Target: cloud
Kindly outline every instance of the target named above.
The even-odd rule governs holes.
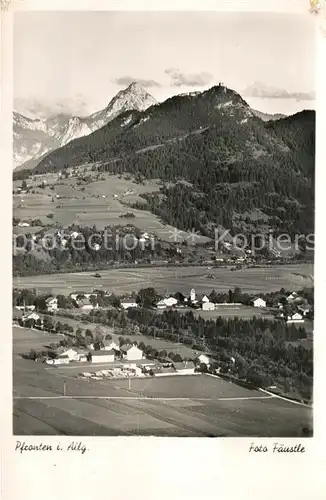
[[[206,85],[211,82],[213,77],[210,73],[205,72],[189,74],[183,73],[178,69],[174,68],[169,68],[164,71],[172,80],[172,86],[180,87],[183,86],[196,87],[196,86],[200,87]]]
[[[315,100],[315,92],[301,92],[289,91],[275,87],[271,87],[259,82],[255,82],[244,90],[243,95],[249,97],[261,98],[278,99],[284,99],[307,100]]]
[[[40,118],[45,119],[57,115],[62,114],[70,116],[84,116],[89,114],[88,105],[83,96],[77,95],[74,99],[68,98],[62,98],[52,101],[45,102],[37,99],[17,98],[14,99],[14,109],[18,112],[30,118]]]
[[[154,80],[148,79],[142,79],[130,76],[123,76],[113,80],[113,83],[120,85],[127,86],[134,82],[139,83],[141,86],[146,87],[158,87],[162,86],[159,83]]]

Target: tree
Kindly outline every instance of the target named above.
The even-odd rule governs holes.
[[[199,368],[198,366],[198,371],[200,371],[202,373],[206,373],[208,372],[208,368],[206,364],[204,363],[200,363]]]
[[[103,329],[102,329],[98,324],[94,330],[94,334],[93,337],[96,343],[101,343],[105,337],[105,333]]]
[[[61,309],[65,309],[69,307],[69,302],[70,302],[68,298],[61,294],[60,294],[58,295],[57,296],[58,304],[58,308]]]
[[[43,329],[46,331],[52,331],[54,328],[54,324],[52,318],[48,316],[45,316],[43,320]]]
[[[81,330],[80,326],[78,326],[76,332],[76,337],[80,336],[79,337],[82,335],[82,328]],[[91,330],[87,330],[85,331],[89,331]],[[85,334],[86,336],[86,333]]]
[[[120,308],[121,306],[121,302],[119,297],[113,294],[109,297],[109,302],[112,306],[116,308]]]
[[[21,188],[21,189],[25,191],[27,188],[27,183],[25,179],[22,181]]]
[[[137,299],[137,303],[138,303],[142,306],[140,307],[148,308],[152,308],[156,303],[159,299],[159,296],[156,291],[153,287],[149,287],[149,288],[142,289],[138,292]]]
[[[56,332],[58,333],[62,333],[64,330],[63,325],[59,320],[56,324],[55,329]]]
[[[29,359],[33,360],[34,361],[36,360],[37,356],[36,350],[35,349],[31,349],[29,352],[29,356],[28,354]]]
[[[37,311],[45,311],[47,308],[45,298],[45,296],[37,296],[35,299],[35,307]]]
[[[42,327],[42,322],[41,318],[38,318],[35,323],[35,326],[39,329],[43,328]]]
[[[138,346],[140,350],[145,351],[146,346],[142,340],[139,344],[139,346]]]
[[[209,296],[210,301],[214,303],[217,303],[218,301],[218,295],[214,288]]]

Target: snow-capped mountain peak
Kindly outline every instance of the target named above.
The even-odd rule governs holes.
[[[128,87],[118,92],[118,94],[112,98],[108,105],[102,110],[93,114],[89,118],[92,120],[107,122],[111,120],[123,112],[132,110],[143,111],[149,107],[157,103],[155,99],[137,82],[132,82]]]
[[[36,160],[51,150],[56,149],[66,144],[72,140],[89,134],[105,125],[123,112],[134,110],[143,111],[156,103],[155,99],[137,82],[133,82],[126,88],[120,91],[111,100],[105,108],[86,117],[82,117],[63,115],[62,114],[45,120],[28,118],[14,111],[13,119],[14,123],[14,167],[17,167],[32,159]]]

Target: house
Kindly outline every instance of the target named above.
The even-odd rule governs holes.
[[[78,361],[81,362],[87,362],[88,360],[87,355],[84,351],[83,353],[79,353],[79,357]]]
[[[203,303],[207,303],[210,302],[209,297],[208,299],[207,295],[205,295],[201,298],[201,302]]]
[[[171,307],[175,306],[178,302],[178,300],[174,297],[168,297],[161,299],[156,305],[156,307],[159,309],[163,309],[167,307]]]
[[[253,307],[265,308],[266,306],[266,301],[259,297],[254,299],[253,299],[252,303]]]
[[[69,361],[77,361],[79,360],[79,356],[78,349],[72,348],[66,349],[68,350],[63,351],[61,355],[67,356],[69,359]]]
[[[129,299],[125,299],[121,300],[121,307],[126,310],[126,309],[139,307],[135,299],[131,299],[131,298]]]
[[[131,361],[132,360],[139,360],[143,358],[143,351],[140,349],[135,345],[124,345],[120,348],[122,355],[123,359]]]
[[[58,355],[56,358],[52,359],[50,359],[46,360],[46,363],[49,364],[57,365],[64,364],[69,364],[70,361],[68,356],[66,355]]]
[[[22,319],[23,321],[32,320],[36,321],[40,319],[40,317],[37,313],[33,312],[27,314],[22,316]]]
[[[204,364],[209,365],[211,364],[211,360],[207,355],[203,354],[202,354],[198,356],[198,359],[199,363],[203,363]]]
[[[109,351],[105,351],[103,350],[95,351],[94,350],[89,352],[91,359],[92,363],[99,363],[114,362],[115,356],[115,351],[111,350]]]
[[[295,312],[297,313],[291,314],[293,315],[288,316],[287,321],[288,324],[293,323],[304,323],[304,321],[303,316],[299,313]]]
[[[202,301],[202,310],[205,311],[211,311],[215,310],[215,304],[209,301],[208,302],[204,301],[203,303]]]
[[[102,346],[101,350],[109,351],[111,350],[120,351],[120,346],[115,341],[111,340],[103,340],[103,348]]]
[[[165,309],[167,307],[165,302],[162,298],[160,301],[156,303],[156,308],[159,309]]]
[[[174,367],[173,366],[165,367],[157,366],[153,368],[152,369],[153,375],[156,376],[160,377],[167,376],[175,375],[176,373],[176,371]]]
[[[19,222],[18,225],[20,227],[29,227],[30,225],[29,223],[25,222]]]
[[[195,366],[193,362],[191,361],[187,361],[183,362],[179,362],[173,363],[173,365],[177,373],[178,374],[187,375],[194,374],[195,372]]]
[[[286,299],[288,303],[292,303],[296,301],[299,297],[297,293],[295,292],[293,292],[289,295],[288,295]]]
[[[57,298],[53,297],[48,297],[45,302],[46,302],[47,311],[50,312],[56,311],[58,308],[58,302]]]
[[[85,298],[78,300],[77,303],[78,307],[83,310],[91,310],[95,308],[98,308],[98,304],[96,302],[95,306],[91,303],[89,299],[85,297]]]

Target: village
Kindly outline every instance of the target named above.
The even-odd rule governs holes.
[[[259,314],[273,314],[276,320],[288,325],[295,324],[302,325],[313,313],[313,306],[303,295],[298,292],[271,294],[258,296],[249,296],[238,289],[228,291],[226,302],[226,294],[217,294],[214,290],[208,294],[197,294],[194,288],[190,290],[189,297],[178,292],[173,295],[159,296],[151,287],[129,297],[118,297],[102,291],[89,293],[72,293],[67,297],[60,296],[36,297],[29,291],[21,291],[17,293],[13,314],[14,325],[56,333],[63,336],[63,340],[55,344],[51,344],[49,349],[38,352],[24,353],[27,358],[39,362],[43,362],[54,368],[69,366],[69,375],[86,380],[99,380],[153,376],[157,377],[177,375],[192,375],[209,372],[215,375],[220,373],[220,368],[214,356],[202,346],[202,351],[183,358],[177,353],[155,350],[141,342],[105,334],[99,325],[92,331],[88,330],[82,334],[81,328],[73,334],[74,328],[69,324],[64,325],[60,320],[54,325],[54,318],[64,321],[65,315],[69,318],[88,318],[93,313],[113,309],[124,314],[131,310],[146,308],[159,313],[166,311],[177,311],[182,314],[189,310],[204,317],[213,313],[216,318],[228,311],[231,317],[240,311],[249,311],[252,316]],[[84,367],[82,373],[79,367]]]

